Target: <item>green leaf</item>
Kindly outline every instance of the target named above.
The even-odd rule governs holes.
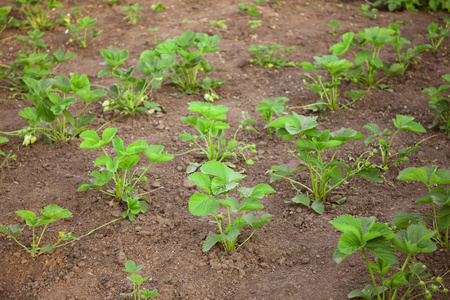
[[[223,239],[223,235],[221,234],[222,235],[216,234],[214,234],[206,238],[202,248],[203,252],[206,252],[210,250],[215,244]]]
[[[407,130],[415,132],[426,132],[425,128],[421,125],[417,123],[412,121],[415,118],[408,116],[400,115],[396,115],[396,119],[393,119],[393,124],[394,122],[395,127],[401,130]]]
[[[446,184],[450,183],[450,171],[446,169],[437,170],[437,166],[431,166],[427,167],[417,168],[413,167],[402,170],[399,174],[397,178],[401,180],[412,181],[420,181],[429,187],[429,186],[437,184]]]
[[[86,130],[80,134],[80,137],[85,140],[80,144],[80,148],[85,149],[96,149],[101,147],[100,143],[100,139],[98,135],[95,131],[91,130]]]
[[[383,260],[387,263],[391,265],[393,265],[397,262],[397,258],[394,251],[391,246],[390,242],[383,237],[377,237],[379,238],[372,239],[366,242],[365,247],[371,251],[373,253],[379,258]]]
[[[12,224],[14,225],[4,226],[0,226],[0,232],[1,232],[15,238],[15,237],[23,231],[23,228],[17,224]]]
[[[323,202],[319,200],[315,200],[311,205],[311,209],[313,209],[316,213],[320,214],[324,214],[323,213],[325,209]]]
[[[25,220],[27,225],[31,227],[37,226],[36,225],[36,216],[33,212],[25,210],[19,210],[21,211],[16,211],[16,214],[20,217]]]
[[[250,214],[246,214],[244,217],[244,220],[255,230],[267,223],[268,221],[272,216],[272,215],[265,213],[258,216],[255,215],[257,214],[251,213]]]
[[[115,135],[117,131],[117,128],[108,128],[104,130],[102,136],[102,144],[103,146],[111,142]]]
[[[67,210],[60,207],[56,205],[49,205],[40,210],[41,213],[44,217],[56,219],[59,218],[67,218],[72,216],[72,213],[71,213]]]
[[[85,182],[81,184],[77,190],[77,192],[82,192],[87,191],[91,189],[97,189],[97,186],[89,182]]]
[[[123,269],[123,271],[131,273],[135,273],[142,269],[143,269],[144,266],[142,265],[136,266],[136,265],[133,261],[129,260],[125,263],[125,268],[127,269]]]
[[[209,176],[205,174],[199,173],[194,173],[189,176],[189,179],[195,183],[198,186],[204,190],[209,194],[211,194],[211,180]]]
[[[363,290],[354,290],[348,294],[348,298],[360,298],[368,300],[370,300],[374,299],[377,295],[377,294],[374,288],[370,285],[366,285]]]
[[[437,234],[434,230],[430,230],[423,226],[419,224],[412,224],[406,230],[401,230],[397,233],[397,237],[394,239],[392,241],[396,249],[403,252],[407,253],[409,255],[413,255],[421,253],[430,253],[436,250],[436,246],[434,242],[430,240]]]
[[[204,216],[209,214],[215,211],[219,208],[219,203],[214,197],[201,193],[196,193],[190,197],[189,202],[189,210],[193,215],[198,216]]]
[[[355,174],[369,181],[377,183],[383,183],[384,181],[382,177],[379,169],[374,167],[370,167],[370,168],[360,170],[360,171]]]
[[[438,222],[439,228],[445,230],[449,228],[450,226],[450,206],[444,206],[440,208],[438,214]]]
[[[164,150],[164,146],[158,145],[153,145],[149,147],[145,150],[145,154],[152,163],[160,162],[165,161],[169,161],[173,159],[174,157],[173,155],[166,153],[160,153]]]

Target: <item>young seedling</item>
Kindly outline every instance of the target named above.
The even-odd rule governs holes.
[[[209,22],[209,26],[214,29],[214,28],[221,29],[226,29],[229,27],[225,24],[225,20],[219,20],[217,21],[213,21]]]
[[[260,12],[258,12],[258,7],[257,5],[253,5],[246,3],[242,3],[237,6],[238,10],[241,11],[242,14],[246,16],[259,16],[260,14]],[[254,1],[257,2],[256,0]],[[258,2],[257,4],[259,4]]]
[[[334,19],[327,25],[331,27],[331,30],[329,32],[334,36],[336,36],[338,32],[340,29],[340,22],[339,22]]]
[[[235,158],[238,155],[242,155],[247,165],[252,165],[254,161],[246,158],[243,152],[247,149],[249,149],[256,153],[255,144],[246,144],[243,142],[237,142],[236,138],[240,128],[238,128],[232,138],[228,142],[223,136],[224,130],[231,128],[224,120],[226,120],[226,114],[228,110],[227,106],[219,105],[215,106],[210,103],[198,102],[190,102],[188,109],[202,116],[181,117],[182,121],[195,127],[200,135],[192,135],[188,133],[181,133],[180,136],[184,142],[193,142],[197,147],[186,152],[199,151],[205,155],[209,161],[217,161],[221,162],[225,159]],[[197,169],[191,167],[189,174]]]
[[[4,166],[8,159],[11,159],[16,160],[16,156],[17,155],[13,154],[13,150],[10,150],[8,154],[7,154],[1,150],[0,151],[0,155],[4,157],[4,159],[2,163],[0,165],[0,169]],[[0,145],[3,144],[7,143],[10,140],[5,137],[1,137],[0,135]]]
[[[448,94],[447,96],[443,94],[445,91],[450,89],[450,85],[441,85],[438,89],[431,87],[425,89],[421,92],[429,95],[429,106],[430,106],[429,110],[434,111],[434,115],[433,122],[428,126],[431,128],[439,126],[439,129],[443,130],[450,135],[450,97]],[[442,76],[446,81],[450,83],[450,73]]]
[[[392,23],[387,27],[394,31],[394,36],[391,41],[392,47],[397,53],[397,61],[400,67],[405,71],[406,71],[410,64],[417,64],[417,60],[420,58],[419,54],[432,48],[432,46],[428,44],[422,45],[418,45],[412,48],[408,48],[406,52],[401,53],[401,48],[406,44],[411,44],[410,40],[401,37],[401,34],[399,28],[399,23]],[[390,67],[396,68],[395,63]]]
[[[266,122],[266,126],[271,123],[273,120],[273,115],[275,114],[278,116],[282,116],[286,111],[284,104],[288,102],[289,100],[288,98],[284,97],[277,97],[275,98],[267,98],[263,100],[262,100],[261,104],[256,107],[257,112],[258,111],[262,111],[261,116]],[[267,131],[268,135],[272,135],[272,128],[267,127]]]
[[[92,178],[89,182],[85,182],[81,184],[77,191],[81,192],[93,189],[114,197],[118,200],[128,201],[129,198],[140,199],[146,193],[137,195],[137,184],[144,183],[148,180],[145,175],[150,167],[156,162],[169,161],[173,159],[173,156],[167,153],[163,153],[164,147],[160,145],[153,145],[149,146],[146,142],[139,140],[125,148],[123,141],[119,138],[114,138],[117,128],[108,128],[104,130],[101,140],[95,131],[90,130],[83,132],[80,136],[84,141],[80,144],[80,148],[85,149],[101,149],[105,155],[97,158],[93,166],[100,167],[100,171],[95,171],[91,173]],[[150,162],[147,167],[137,167],[142,153],[146,155]],[[110,156],[105,148],[111,141],[116,155],[115,157]],[[104,185],[107,190],[102,190]]]
[[[10,24],[13,20],[14,19],[11,15],[11,17],[8,15],[12,8],[11,6],[2,6],[4,7],[0,7],[0,33],[6,28],[8,24]]]
[[[376,19],[376,14],[378,11],[378,9],[374,8],[370,8],[370,5],[368,4],[361,4],[361,11],[360,15],[368,18],[373,20]]]
[[[21,53],[30,54],[34,54],[38,55],[42,53],[44,49],[48,46],[41,37],[45,35],[46,34],[42,32],[38,29],[34,29],[36,30],[31,30],[27,32],[27,36],[17,36],[16,39],[20,41],[27,49]]]
[[[289,141],[295,137],[300,138],[295,143],[297,154],[288,148],[288,152],[293,156],[298,159],[300,163],[308,168],[311,182],[311,187],[291,178],[290,175],[302,169],[303,167],[291,169],[286,165],[272,166],[273,173],[270,181],[274,182],[283,178],[289,180],[293,188],[297,190],[297,194],[291,201],[311,208],[316,212],[320,214],[324,213],[324,204],[329,193],[349,178],[355,176],[359,176],[370,181],[381,183],[383,182],[379,172],[368,160],[373,156],[373,151],[367,151],[356,158],[351,157],[354,163],[349,164],[341,160],[337,160],[336,156],[341,146],[346,145],[348,141],[363,139],[364,135],[352,129],[341,129],[332,133],[328,130],[321,131],[317,128],[318,124],[315,117],[310,117],[294,114],[293,115],[283,116],[269,124],[267,127],[277,130],[277,135]],[[345,175],[339,167],[341,166],[345,169]],[[333,151],[327,155],[325,150]],[[307,190],[307,193],[303,193],[301,189]]]
[[[396,64],[390,66],[382,61],[379,57],[382,47],[387,44],[390,43],[393,38],[394,31],[390,29],[375,27],[366,29],[362,32],[355,34],[350,32],[343,34],[343,41],[334,45],[330,48],[334,55],[339,56],[350,50],[355,57],[355,68],[346,72],[346,77],[355,83],[359,83],[367,86],[370,88],[374,86],[376,87],[389,76],[395,75],[403,73],[403,69]],[[387,76],[377,80],[378,69],[383,69]],[[349,48],[353,45],[359,46],[360,50],[355,52]],[[356,40],[357,36],[360,40]]]
[[[69,23],[65,23],[69,30],[65,31],[72,37],[69,40],[69,42],[75,41],[79,46],[81,48],[86,48],[97,36],[103,32],[103,30],[97,30],[92,28],[88,30],[88,28],[94,26],[97,22],[97,20],[87,16],[81,19],[76,19],[79,26]],[[88,32],[91,38],[89,43],[87,39],[88,37]]]
[[[441,292],[447,295],[448,291],[442,281],[449,271],[440,276],[432,277],[424,272],[426,268],[424,264],[414,261],[416,255],[423,253],[431,253],[437,249],[432,239],[436,232],[417,224],[408,226],[406,230],[395,232],[387,224],[375,222],[375,217],[365,218],[357,218],[347,215],[342,215],[330,222],[335,228],[343,233],[340,238],[334,254],[335,263],[339,264],[348,256],[358,251],[362,252],[373,285],[367,285],[361,290],[355,290],[348,294],[348,298],[355,298],[384,300],[407,299],[415,292],[414,297],[423,296],[427,299],[432,299],[432,293]],[[399,251],[407,256],[400,268],[395,268],[395,273],[389,272],[392,266],[397,265],[397,258],[394,249]],[[375,263],[370,262],[368,252],[372,252],[375,257]],[[379,276],[381,280],[376,283],[375,274]],[[402,285],[406,288],[401,289]]]
[[[122,19],[124,20],[128,20],[128,24],[135,25],[142,16],[142,14],[138,15],[137,12],[141,11],[145,8],[140,5],[140,4],[137,3],[129,7],[125,6],[122,9],[122,11],[126,12],[129,14],[127,16]]]
[[[156,12],[160,12],[164,10],[164,6],[163,6],[160,1],[158,4],[155,4],[151,5],[151,9]]]
[[[109,4],[113,6],[118,5],[122,2],[123,2],[123,0],[106,0],[107,1],[108,1]],[[102,1],[106,1],[104,0],[102,0]]]
[[[20,12],[25,14],[28,22],[33,29],[37,29],[48,30],[53,29],[57,22],[50,18],[49,14],[51,10],[57,8],[61,8],[64,6],[61,2],[54,0],[42,0],[38,1],[34,0],[17,0],[12,2],[19,7]]]
[[[296,48],[293,46],[288,48],[284,46],[280,45],[271,45],[267,46],[259,45],[252,45],[249,49],[249,51],[256,55],[256,59],[248,59],[248,62],[252,63],[256,63],[262,67],[271,68],[295,67],[295,62],[288,62],[284,59],[284,55],[276,56],[280,52],[289,53]]]
[[[156,31],[159,29],[156,27],[152,28],[148,28],[148,30],[152,33],[154,40],[152,43],[155,45],[157,45],[163,42],[161,41],[163,40],[159,39],[156,35]]]
[[[373,133],[373,134],[366,138],[364,143],[367,147],[374,139],[378,141],[378,148],[381,155],[381,159],[382,163],[379,167],[386,171],[391,167],[409,160],[407,156],[414,151],[421,148],[417,145],[406,147],[399,147],[397,154],[391,153],[391,149],[394,139],[399,131],[406,130],[418,133],[422,133],[426,132],[425,128],[418,123],[414,122],[414,118],[409,116],[397,115],[393,121],[394,125],[397,129],[394,134],[389,130],[381,131],[378,125],[374,123],[367,124],[363,127]],[[390,164],[390,158],[400,154],[400,158],[393,160]],[[391,137],[389,141],[382,138],[383,137]]]
[[[251,26],[250,25],[251,29],[256,29],[262,25],[262,20],[249,20],[248,22]]]
[[[445,23],[445,24],[444,28],[440,27],[439,26],[439,25],[433,22],[429,24],[428,28],[428,32],[425,36],[430,40],[432,47],[432,52],[436,52],[439,47],[444,39],[450,36],[450,17],[444,17],[443,19]]]
[[[239,128],[241,129],[245,127],[246,130],[249,131],[253,131],[260,135],[260,131],[259,133],[253,126],[254,122],[255,123],[257,122],[253,119],[248,119],[245,115],[245,111],[243,111],[241,112],[243,120],[239,122]]]
[[[209,83],[207,78],[199,79],[201,73],[205,74],[213,71],[214,67],[207,60],[205,54],[217,52],[219,49],[218,45],[221,39],[216,35],[212,37],[202,33],[195,33],[191,31],[186,31],[182,36],[178,36],[168,40],[158,45],[154,51],[145,51],[150,56],[154,56],[160,58],[170,59],[172,63],[165,66],[170,70],[166,74],[184,93],[189,94],[198,93],[203,90],[202,85],[206,84],[208,87],[207,93],[212,96],[212,89],[217,86],[221,85],[223,82],[219,80],[211,80]]]
[[[151,277],[149,276],[144,278],[136,273],[142,269],[143,269],[143,265],[136,265],[133,261],[129,260],[125,263],[125,269],[122,271],[132,274],[126,278],[133,283],[133,291],[129,293],[121,293],[120,296],[126,296],[130,299],[136,300],[143,299],[153,299],[157,297],[158,291],[157,289],[151,290],[145,289],[141,289],[141,285]]]
[[[308,73],[304,73],[305,76],[312,80],[311,85],[305,81],[304,84],[306,86],[310,85],[310,91],[317,92],[320,96],[320,100],[313,104],[306,106],[311,110],[316,111],[324,110],[328,108],[331,110],[335,110],[339,109],[339,97],[338,88],[341,83],[343,74],[349,71],[353,64],[345,59],[340,59],[335,55],[327,55],[320,57],[314,57],[316,64],[314,65],[308,62],[299,63],[305,71],[314,71],[316,77],[314,77]],[[350,105],[368,93],[367,91],[347,91],[346,93],[353,101],[342,107]],[[318,73],[321,68],[325,68],[331,77],[331,82],[327,82],[323,80],[323,76]]]
[[[137,113],[148,113],[155,109],[160,110],[158,103],[148,101],[149,97],[153,90],[159,89],[166,75],[166,71],[175,61],[170,58],[160,58],[155,56],[153,51],[147,50],[141,53],[137,68],[145,77],[141,80],[133,75],[135,67],[133,66],[127,69],[119,68],[128,58],[129,52],[125,50],[119,50],[113,47],[100,50],[101,54],[105,60],[106,68],[98,73],[98,77],[109,75],[113,76],[116,83],[109,87],[107,100],[103,102],[104,111],[121,111],[121,114],[134,115]]]
[[[73,215],[68,211],[56,205],[49,205],[40,210],[42,216],[38,218],[34,212],[25,210],[16,211],[17,215],[26,221],[26,225],[32,228],[32,242],[30,247],[25,246],[16,239],[17,235],[23,231],[22,227],[16,224],[8,226],[0,226],[0,232],[12,237],[15,242],[26,250],[26,252],[31,253],[31,256],[38,256],[55,248],[61,241],[65,241],[73,239],[78,239],[69,234],[60,231],[55,244],[49,244],[44,247],[39,247],[48,225],[54,222],[58,219],[63,219],[71,217]],[[36,228],[43,225],[45,225],[39,236],[36,232]]]
[[[450,170],[444,169],[439,169],[435,166],[419,168],[413,167],[402,170],[398,176],[398,180],[411,181],[420,181],[426,185],[428,193],[415,202],[419,204],[431,204],[432,206],[433,213],[425,216],[424,218],[420,218],[420,214],[415,216],[405,212],[401,212],[395,215],[394,218],[393,225],[399,228],[405,228],[410,223],[415,224],[419,223],[426,224],[426,220],[430,218],[433,220],[431,228],[436,232],[436,242],[446,248],[450,248],[449,232],[450,228],[450,188],[446,189],[442,186],[435,186],[438,185],[450,184]]]
[[[55,141],[63,140],[68,142],[86,129],[85,126],[93,120],[97,115],[91,114],[83,115],[89,105],[100,98],[105,96],[106,92],[99,90],[90,90],[90,83],[86,75],[80,76],[75,72],[70,80],[63,76],[59,75],[51,80],[46,79],[38,80],[27,78],[23,79],[28,88],[28,93],[25,95],[35,107],[27,107],[18,113],[20,116],[28,120],[29,126],[14,132],[2,133],[9,135],[17,135],[24,138],[24,145],[27,146],[35,142],[37,134],[41,134],[44,141],[49,144]],[[74,115],[69,111],[69,107],[77,102],[77,98],[81,99],[85,105],[81,111]]]
[[[214,234],[207,237],[203,245],[203,252],[209,251],[216,243],[221,243],[226,251],[238,250],[243,245],[251,238],[256,230],[268,222],[272,215],[265,213],[258,215],[248,212],[259,210],[265,207],[258,201],[266,195],[276,193],[268,184],[259,184],[253,188],[240,187],[237,190],[243,199],[240,203],[236,198],[229,196],[230,192],[237,186],[237,182],[243,179],[243,175],[230,169],[222,163],[217,161],[209,161],[202,165],[201,172],[193,173],[188,178],[207,193],[196,193],[191,196],[189,200],[189,209],[190,213],[196,216],[204,216],[211,215],[215,218],[212,222],[217,224],[220,234]],[[241,233],[241,229],[248,226],[252,227],[253,231],[240,245],[237,239]],[[226,207],[227,215],[225,216],[219,213],[219,208],[221,204]],[[224,198],[218,199],[222,194]],[[226,220],[228,225],[223,224]]]

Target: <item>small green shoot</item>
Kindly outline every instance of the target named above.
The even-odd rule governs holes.
[[[425,89],[421,92],[429,95],[429,102],[430,110],[434,112],[433,122],[428,126],[431,128],[439,126],[439,129],[444,130],[448,134],[450,134],[450,96],[444,94],[445,91],[450,89],[450,85],[441,85],[438,89],[431,87]],[[446,81],[450,83],[450,73],[442,76]]]
[[[17,0],[12,2],[17,5],[21,13],[24,13],[29,24],[33,29],[50,30],[54,28],[57,22],[51,18],[49,14],[52,9],[58,8],[62,8],[63,4],[56,0],[39,0],[41,1],[33,0]]]
[[[339,22],[334,19],[327,25],[331,27],[331,30],[329,32],[334,36],[336,36],[338,32],[340,29],[340,22]]]
[[[238,5],[238,9],[243,15],[248,16],[259,16],[260,14],[259,10],[258,12],[258,7],[259,6],[246,3],[242,3]]]
[[[73,42],[74,41],[78,44],[80,48],[86,48],[97,36],[103,32],[103,30],[97,30],[92,28],[88,30],[88,28],[94,26],[97,22],[97,20],[87,16],[81,19],[77,19],[78,26],[74,24],[66,23],[67,28],[66,33],[69,33],[70,37],[69,42]],[[89,32],[90,37],[90,41],[88,43],[87,37]]]
[[[289,99],[285,97],[277,97],[275,98],[267,98],[263,100],[262,100],[261,104],[256,107],[256,110],[263,112],[259,115],[266,121],[266,125],[269,125],[273,120],[274,113],[278,116],[282,116],[286,111],[286,109],[284,105],[289,101]],[[273,129],[267,126],[267,135],[271,135]]]
[[[249,51],[256,55],[256,59],[248,59],[248,63],[255,63],[263,67],[268,68],[278,68],[291,67],[295,67],[295,62],[288,62],[284,59],[284,55],[276,56],[280,52],[289,53],[295,49],[295,46],[290,47],[288,48],[284,46],[280,45],[271,45],[267,46],[259,45],[252,45],[249,49]]]
[[[366,17],[370,19],[375,20],[377,16],[378,9],[374,8],[373,7],[372,9],[370,4],[361,4],[361,11],[360,15]]]
[[[443,27],[439,27],[439,25],[433,22],[429,24],[428,28],[428,32],[425,36],[430,40],[432,47],[432,52],[436,52],[439,47],[444,39],[450,36],[450,17],[443,17],[444,23],[445,21],[445,26]]]
[[[378,148],[381,155],[381,159],[382,163],[380,168],[386,171],[391,167],[408,161],[409,159],[407,156],[414,151],[421,148],[417,145],[406,147],[399,147],[396,154],[391,153],[392,144],[397,133],[403,130],[406,130],[418,133],[422,133],[426,132],[425,128],[421,125],[413,121],[413,117],[401,115],[397,115],[393,122],[394,125],[397,129],[394,134],[389,130],[380,131],[378,124],[371,123],[363,127],[373,133],[366,138],[364,143],[367,147],[373,140],[378,141],[378,145],[374,147]],[[401,157],[390,162],[390,159],[398,154]],[[389,141],[388,141],[381,137],[391,137]]]
[[[16,156],[17,155],[13,154],[13,150],[10,150],[8,154],[7,154],[1,150],[0,151],[0,155],[4,157],[4,159],[0,165],[0,169],[3,167],[8,160],[9,159],[16,160]],[[0,136],[0,145],[7,143],[9,140],[8,138]]]
[[[259,184],[251,188],[243,187],[238,188],[237,190],[243,199],[240,203],[236,198],[229,196],[230,192],[237,186],[237,182],[245,177],[241,174],[234,171],[220,162],[216,161],[209,161],[202,165],[199,172],[190,175],[188,178],[207,193],[196,193],[191,196],[189,200],[189,209],[190,213],[196,216],[204,216],[211,215],[215,218],[212,222],[217,224],[220,234],[214,234],[207,237],[203,245],[203,252],[209,251],[216,243],[221,243],[226,251],[238,250],[241,247],[251,238],[257,229],[269,221],[272,215],[265,213],[258,215],[249,212],[263,209],[265,207],[259,202],[265,195],[275,193],[275,190],[266,184]],[[253,230],[251,234],[241,243],[237,242],[238,237],[241,233],[241,229],[250,226]],[[217,211],[221,205],[226,206],[227,214],[225,217]],[[222,200],[216,198],[221,195],[225,196]],[[227,220],[227,225],[224,224]]]
[[[262,25],[262,20],[249,20],[248,22],[251,26],[250,25],[251,29],[256,29]]]
[[[217,28],[218,29],[222,29],[224,30],[228,28],[228,27],[225,23],[226,20],[219,20],[217,21],[213,21],[209,22],[209,27],[213,29]]]
[[[162,2],[158,2],[158,4],[155,4],[151,5],[151,9],[156,12],[160,12],[164,10],[166,8],[160,3]]]
[[[129,260],[125,263],[125,269],[122,271],[132,274],[126,278],[133,283],[133,291],[129,293],[121,293],[120,296],[126,296],[130,299],[136,300],[143,299],[155,299],[158,293],[158,289],[151,290],[145,289],[141,289],[141,285],[151,277],[149,276],[144,278],[136,273],[142,269],[143,269],[143,265],[136,265],[133,261]]]
[[[137,14],[137,12],[141,11],[145,8],[140,5],[140,4],[137,3],[129,7],[125,6],[121,10],[129,14],[127,16],[123,18],[123,20],[127,20],[128,24],[135,25],[142,16],[142,14]]]

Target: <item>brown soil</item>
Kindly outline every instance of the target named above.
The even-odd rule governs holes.
[[[396,180],[397,173],[405,167],[435,165],[446,168],[450,167],[449,136],[441,135],[424,142],[421,149],[412,154],[408,163],[391,169],[385,174],[386,184],[377,184],[354,178],[330,196],[332,200],[347,196],[347,204],[333,208],[327,205],[326,214],[318,215],[305,207],[285,204],[296,193],[286,181],[279,181],[271,185],[279,192],[263,199],[264,210],[274,216],[240,251],[227,253],[219,246],[204,254],[201,249],[204,238],[218,229],[205,218],[199,218],[188,213],[188,200],[195,190],[188,185],[185,169],[190,161],[201,161],[194,155],[177,156],[172,162],[156,164],[143,190],[164,186],[148,198],[149,211],[132,222],[126,221],[117,222],[80,241],[33,259],[4,234],[0,235],[0,299],[121,299],[120,293],[129,292],[131,286],[122,270],[126,259],[145,265],[140,274],[151,276],[145,287],[158,289],[160,299],[346,299],[349,291],[366,286],[370,280],[361,255],[352,255],[339,266],[332,259],[339,235],[328,222],[343,213],[361,217],[376,216],[378,221],[387,222],[400,210],[429,212],[427,207],[413,203],[426,189],[420,184]],[[296,62],[313,61],[313,57],[328,54],[329,47],[340,40],[340,36],[332,36],[327,25],[333,18],[341,23],[341,33],[377,26],[385,27],[391,22],[402,21],[401,33],[415,45],[426,43],[425,33],[429,22],[439,22],[446,13],[379,12],[375,21],[359,16],[361,1],[310,1],[309,7],[304,0],[282,1],[282,8],[273,8],[274,0],[261,5],[261,28],[251,30],[247,21],[253,18],[241,15],[237,9],[240,0],[162,0],[169,8],[157,14],[148,7],[158,1],[124,1],[123,5],[112,7],[103,2],[91,0],[63,1],[66,11],[72,6],[84,6],[81,17],[88,15],[98,19],[97,28],[105,30],[86,50],[69,43],[62,26],[47,32],[44,38],[52,50],[60,49],[76,52],[78,57],[61,66],[57,73],[68,76],[73,72],[88,75],[92,83],[107,84],[96,77],[103,60],[98,50],[113,46],[131,51],[127,64],[135,64],[143,50],[153,48],[153,38],[147,27],[158,27],[156,37],[165,40],[189,30],[220,35],[220,52],[207,56],[215,67],[212,77],[227,82],[217,90],[221,98],[216,103],[229,107],[228,122],[235,130],[243,112],[257,121],[256,128],[264,134],[242,133],[241,138],[257,144],[258,155],[253,155],[254,165],[246,167],[242,160],[235,161],[238,168],[245,168],[244,187],[269,182],[270,176],[266,172],[272,165],[296,163],[286,151],[292,144],[264,133],[264,121],[254,109],[264,98],[282,96],[290,98],[289,106],[300,106],[315,102],[316,96],[303,86],[301,68],[269,69],[244,63],[252,55],[247,50],[251,44],[278,44],[297,47],[287,58]],[[28,147],[22,147],[20,138],[12,138],[1,150],[13,149],[18,158],[0,170],[0,224],[21,223],[14,211],[24,209],[37,211],[47,205],[56,204],[71,211],[74,215],[70,220],[56,222],[48,228],[49,237],[61,230],[79,236],[119,215],[123,207],[97,191],[77,193],[77,188],[95,169],[92,163],[99,151],[79,149],[79,140],[69,143],[59,142],[50,147],[40,141]],[[427,96],[420,92],[424,88],[444,84],[441,75],[450,73],[448,40],[437,53],[425,53],[406,75],[391,78],[387,81],[393,91],[375,90],[348,109],[319,114],[319,124],[322,129],[352,128],[368,134],[362,127],[372,122],[393,130],[392,120],[396,114],[410,115],[426,127],[432,120]],[[190,149],[178,136],[183,130],[192,131],[179,118],[189,115],[188,102],[202,101],[202,95],[181,95],[173,85],[165,85],[152,96],[166,110],[162,116],[142,115],[123,117],[108,126],[118,128],[118,135],[128,144],[140,138],[150,144],[162,144],[169,153],[180,153]],[[27,124],[18,114],[28,103],[3,90],[0,97],[0,131],[16,130]],[[417,258],[427,264],[429,273],[439,275],[450,269],[450,251],[439,249],[431,255],[421,255]],[[127,25],[120,7],[138,2],[146,8],[138,25]],[[425,134],[400,132],[394,146],[408,145],[439,133],[431,129]],[[14,39],[0,43],[3,63],[13,60],[22,45]],[[89,126],[94,130],[115,116],[102,112],[101,103],[96,103],[91,110],[101,116]],[[347,153],[362,153],[365,145],[360,141],[343,148],[342,158],[347,160]],[[208,24],[210,20],[226,20],[227,30],[211,29]],[[9,28],[2,33],[3,38],[25,33]],[[381,56],[392,63],[395,57],[390,47]],[[26,243],[32,233],[25,231],[18,239]],[[306,110],[296,109],[296,113],[314,115]],[[0,1],[0,5],[8,5],[10,1]]]

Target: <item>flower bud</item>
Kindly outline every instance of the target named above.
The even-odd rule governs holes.
[[[111,106],[110,105],[110,101],[107,100],[103,102],[102,106],[105,107]]]
[[[30,140],[31,144],[35,143],[37,141],[37,137],[34,135],[30,137],[32,138]]]

